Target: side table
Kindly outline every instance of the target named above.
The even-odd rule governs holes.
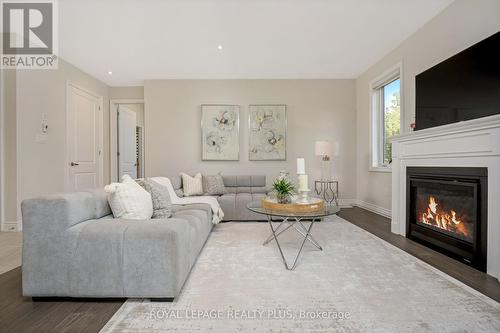
[[[336,180],[316,180],[314,183],[314,189],[317,195],[322,197],[325,201],[327,203],[331,206],[334,201],[336,206],[338,206],[339,188],[339,182]]]

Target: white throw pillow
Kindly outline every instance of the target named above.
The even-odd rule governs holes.
[[[182,179],[184,196],[188,196],[201,195],[203,194],[202,177],[201,173],[198,173],[193,177],[184,173],[181,173],[181,177]]]
[[[153,212],[153,208],[151,195],[131,178],[129,175],[123,175],[121,183],[115,183],[105,186],[105,190],[108,194],[108,202],[115,218],[130,219],[151,219]]]

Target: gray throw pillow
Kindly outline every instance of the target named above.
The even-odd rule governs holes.
[[[150,179],[144,179],[142,180],[137,180],[137,183],[145,189],[151,195],[153,206],[153,213],[152,218],[155,219],[164,218],[168,218],[172,216],[172,206],[170,197],[167,188],[160,184]]]
[[[179,197],[183,197],[184,195],[184,193],[182,189],[178,189],[174,190],[177,196]]]
[[[209,175],[205,176],[205,174],[202,178],[203,188],[204,193],[208,195],[219,195],[226,194],[227,192],[221,175],[219,174],[217,175]]]

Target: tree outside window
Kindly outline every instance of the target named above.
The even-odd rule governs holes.
[[[400,80],[399,78],[391,82],[381,88],[381,92],[383,96],[383,103],[382,107],[383,111],[383,119],[382,154],[382,164],[386,166],[392,162],[392,145],[390,142],[390,138],[396,135],[400,134]]]
[[[390,165],[392,161],[392,147],[391,138],[401,133],[401,66],[400,64],[388,71],[370,83],[371,93],[371,123],[371,144],[370,171],[390,172]]]

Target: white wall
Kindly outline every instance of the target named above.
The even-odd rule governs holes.
[[[142,86],[126,86],[124,87],[110,87],[109,92],[109,98],[112,99],[143,99],[144,97],[144,87]]]
[[[339,141],[341,149],[340,157],[334,159],[334,174],[340,181],[341,198],[355,199],[356,182],[355,165],[356,161],[355,128],[356,121],[355,102],[355,80],[146,80],[145,85],[146,157],[146,176],[177,174],[182,171],[189,173],[202,172],[208,174],[222,173],[227,174],[266,174],[269,182],[279,174],[279,170],[286,169],[293,174],[296,170],[296,157],[305,157],[307,171],[310,175],[310,182],[320,176],[320,164],[319,157],[314,156],[314,141],[328,139],[334,141]],[[201,135],[200,131],[201,113],[200,104],[240,104],[240,161],[201,161]],[[287,161],[248,161],[248,104],[287,104]]]
[[[409,124],[414,121],[415,107],[415,76],[420,73],[500,30],[500,0],[457,0],[381,60],[374,65],[356,80],[357,99],[357,195],[359,200],[387,209],[391,209],[391,173],[368,172],[369,164],[370,134],[369,83],[378,76],[401,61],[403,62],[403,84],[402,88],[403,98],[403,132],[409,131]]]
[[[2,90],[2,106],[3,110],[2,129],[3,140],[2,163],[4,177],[3,180],[3,207],[4,222],[11,223],[17,221],[16,211],[17,199],[17,177],[16,146],[16,70],[2,70],[3,83]]]
[[[17,80],[17,201],[18,214],[16,218],[20,219],[19,204],[24,198],[56,192],[64,191],[64,178],[66,167],[66,86],[68,81],[104,97],[104,125],[103,151],[104,159],[104,182],[108,183],[110,178],[109,155],[109,87],[59,58],[59,68],[55,70],[30,70],[18,71]],[[42,115],[46,113],[49,127],[48,132],[48,140],[44,143],[36,142],[36,136],[40,131]]]
[[[125,106],[136,113],[136,126],[144,127],[144,104],[142,103],[122,103],[118,104],[121,106]]]

